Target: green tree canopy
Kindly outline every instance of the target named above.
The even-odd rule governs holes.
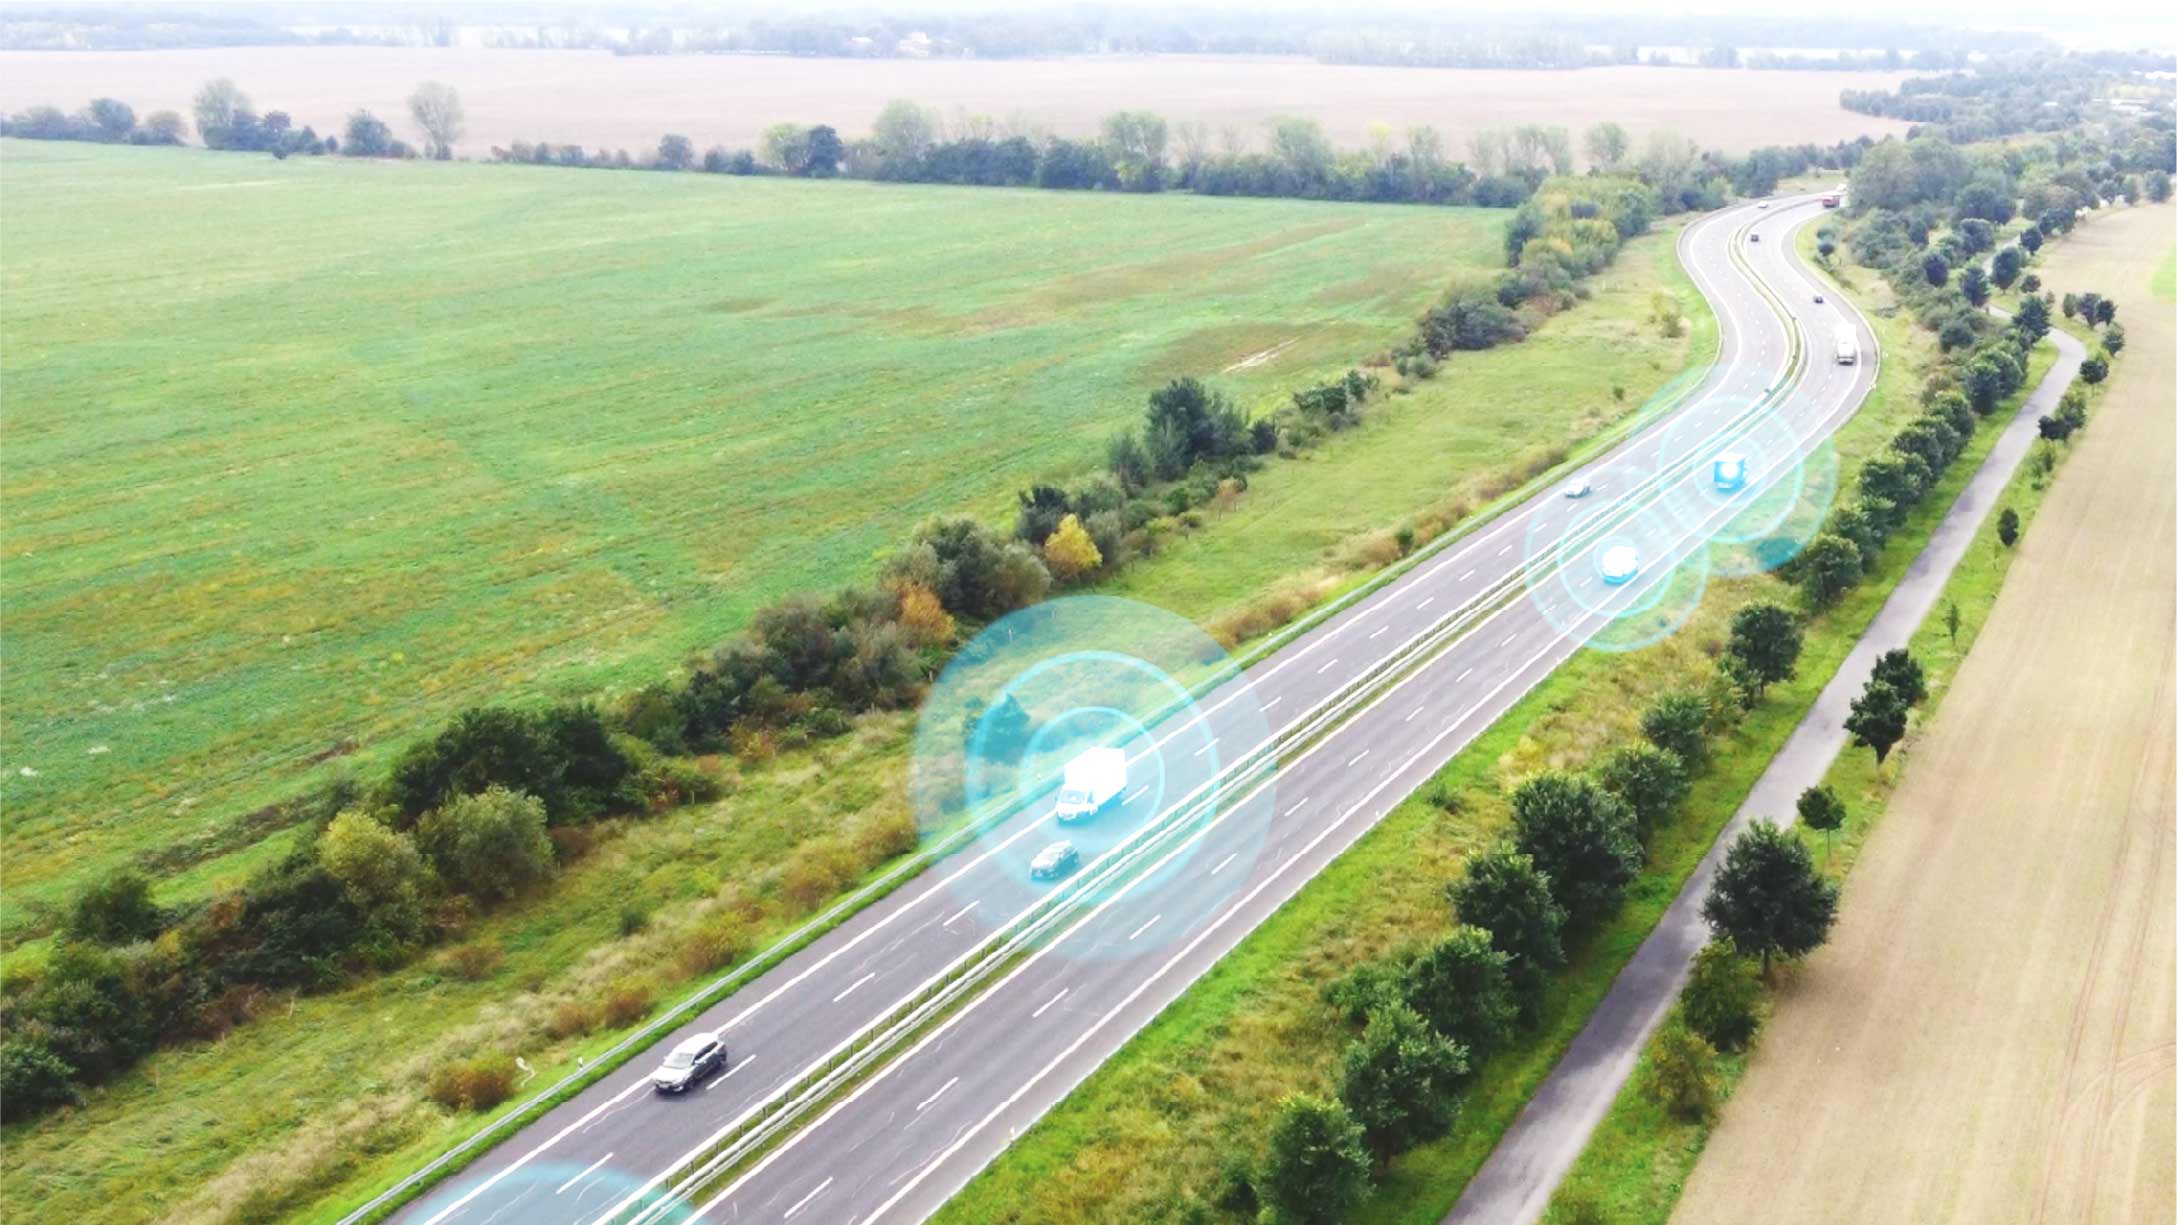
[[[1571,926],[1585,929],[1614,910],[1643,861],[1634,818],[1625,804],[1589,777],[1552,771],[1535,776],[1520,785],[1511,796],[1516,845],[1549,880]]]
[[[1702,915],[1717,936],[1728,939],[1739,952],[1760,957],[1765,975],[1774,957],[1798,958],[1823,944],[1836,915],[1837,886],[1818,872],[1804,844],[1774,823],[1757,818],[1731,845],[1703,904]]]
[[[1263,1203],[1266,1220],[1273,1225],[1339,1225],[1363,1196],[1368,1184],[1369,1158],[1362,1127],[1343,1104],[1299,1093],[1281,1101],[1257,1177],[1257,1192]]]
[[[1341,1064],[1337,1097],[1362,1129],[1378,1163],[1421,1142],[1444,1134],[1458,1113],[1458,1091],[1470,1068],[1465,1050],[1436,1032],[1415,1010],[1395,1001],[1371,1012],[1364,1033],[1346,1048]]]

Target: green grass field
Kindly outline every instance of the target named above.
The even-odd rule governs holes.
[[[860,576],[923,515],[962,509],[1001,515],[1013,487],[1087,468],[1155,382],[1184,372],[1212,377],[1252,404],[1383,347],[1448,282],[1496,264],[1501,212],[906,187],[485,166],[368,163],[8,142],[0,315],[7,533],[6,896],[0,936],[13,940],[76,881],[146,848],[204,847],[200,877],[232,872],[242,814],[398,743],[462,705],[530,693],[582,694],[653,678],[784,591],[829,589]],[[1219,372],[1290,340],[1270,361]]]
[[[569,1038],[549,1033],[552,1014],[565,1001],[596,998],[603,984],[637,978],[671,999],[689,990],[694,978],[675,964],[676,940],[691,924],[740,897],[762,901],[762,918],[748,934],[757,945],[787,930],[807,909],[778,903],[782,868],[815,844],[857,834],[902,809],[911,715],[877,714],[860,719],[855,736],[781,756],[776,762],[727,764],[739,790],[727,800],[599,827],[600,849],[570,865],[547,894],[481,918],[461,939],[502,949],[505,962],[480,981],[459,977],[436,955],[327,995],[270,1000],[263,1015],[217,1042],[164,1049],[114,1084],[92,1090],[84,1107],[8,1130],[8,1178],[0,1181],[0,1212],[63,1214],[80,1221],[224,1221],[275,1216],[324,1221],[472,1129],[475,1118],[447,1113],[422,1100],[422,1082],[436,1062],[490,1051],[519,1050],[547,1082],[613,1041],[613,1030]],[[302,165],[208,156],[0,143],[10,190],[29,182],[50,199],[72,191],[68,211],[91,219],[122,209],[112,198],[155,188],[168,198],[195,199],[197,186],[297,174],[281,191],[314,190],[319,210],[346,206],[340,196],[364,186],[388,194],[375,202],[401,225],[422,224],[384,200],[420,180],[382,187],[389,175],[459,175],[461,197],[509,216],[518,201],[584,200],[589,211],[581,225],[594,233],[597,210],[614,200],[646,204],[661,213],[686,213],[769,192],[776,212],[841,219],[858,207],[907,211],[934,232],[938,216],[1015,209],[1053,226],[1102,226],[1107,247],[1139,248],[1140,217],[1160,217],[1172,236],[1151,260],[1177,260],[1188,243],[1225,244],[1235,217],[1310,232],[1331,221],[1356,228],[1354,233],[1321,234],[1243,262],[1288,261],[1287,284],[1330,287],[1292,291],[1298,305],[1282,309],[1240,269],[1214,270],[1133,302],[1113,296],[1080,346],[1048,327],[1041,340],[1051,351],[994,371],[986,388],[944,347],[894,333],[902,345],[953,365],[952,379],[925,396],[975,390],[984,416],[1013,409],[1008,394],[1046,404],[1073,403],[1095,423],[1044,439],[1019,430],[1019,452],[992,450],[979,486],[959,477],[956,504],[902,482],[895,492],[908,509],[850,519],[850,546],[818,532],[810,547],[838,554],[833,568],[778,580],[781,587],[829,585],[851,577],[925,510],[954,504],[1001,515],[1013,484],[1039,472],[1066,473],[1094,462],[1104,430],[1135,412],[1140,387],[1172,368],[1218,369],[1290,338],[1296,342],[1259,368],[1217,377],[1253,402],[1270,402],[1317,371],[1339,368],[1400,338],[1433,286],[1494,265],[1501,214],[1246,203],[1233,212],[1222,201],[1094,197],[1099,205],[1140,212],[1109,215],[1076,207],[1090,198],[1031,193],[592,174],[485,167]],[[1630,243],[1613,267],[1591,280],[1592,300],[1550,320],[1522,345],[1460,356],[1435,379],[1374,402],[1362,426],[1336,435],[1298,461],[1274,463],[1257,474],[1245,496],[1126,571],[1109,589],[1172,608],[1205,623],[1270,591],[1297,586],[1313,599],[1364,580],[1382,560],[1354,543],[1378,540],[1402,522],[1458,504],[1481,505],[1491,490],[1508,487],[1539,450],[1570,447],[1621,419],[1713,345],[1713,329],[1671,255],[1673,233],[1664,231]],[[434,498],[428,477],[421,492],[386,486],[375,495],[390,508],[381,513],[407,534],[341,554],[330,522],[350,531],[372,527],[358,516],[293,524],[262,498],[198,521],[189,488],[155,490],[175,506],[167,525],[151,520],[168,550],[195,538],[191,522],[218,529],[222,553],[193,556],[190,563],[211,566],[241,548],[257,571],[308,573],[311,549],[335,549],[312,564],[333,579],[272,590],[288,601],[325,600],[338,591],[351,624],[361,624],[370,605],[344,578],[387,572],[372,600],[405,601],[411,575],[428,572],[442,555],[462,557],[479,572],[474,593],[444,589],[447,612],[488,630],[458,661],[443,657],[422,670],[428,676],[458,665],[484,695],[536,684],[575,689],[669,665],[679,650],[712,634],[700,590],[672,608],[650,599],[623,625],[591,605],[564,611],[584,638],[564,637],[537,657],[510,647],[528,642],[499,621],[562,614],[538,593],[547,590],[540,574],[529,587],[510,579],[546,564],[523,553],[508,561],[458,535],[428,530],[433,516],[475,524],[483,498]],[[570,414],[551,378],[521,383],[547,409],[502,401],[497,443],[525,460],[489,477],[462,477],[492,495],[501,517],[500,545],[543,513],[524,510],[536,499],[561,498],[555,513],[565,517],[594,503],[570,501],[611,480],[622,515],[588,526],[579,565],[598,571],[655,564],[662,546],[628,536],[613,553],[600,542],[604,527],[659,520],[681,534],[673,550],[728,549],[752,545],[754,537],[685,509],[716,506],[733,494],[719,482],[685,481],[648,491],[607,465],[584,487],[564,476],[584,445],[604,446],[604,437],[584,421],[562,428],[556,415]],[[222,791],[228,812],[199,801],[185,823],[167,814],[204,787],[178,788],[165,803],[131,797],[128,812],[96,795],[96,780],[74,780],[71,794],[92,793],[92,801],[74,806],[48,790],[27,829],[8,833],[10,904],[26,878],[47,897],[95,865],[208,828],[253,833],[231,820],[233,809],[286,792],[302,774],[293,766],[238,780]],[[362,706],[367,694],[391,692],[389,680],[362,687],[313,685],[271,669],[263,673],[268,694],[324,720],[353,715],[388,741],[418,717],[467,697],[410,693],[405,705]],[[341,413],[318,413],[321,430],[362,449],[348,455],[328,455],[332,441],[284,461],[278,447],[249,433],[252,457],[232,479],[258,482],[313,453],[314,484],[293,498],[337,501],[362,495],[342,485],[349,468],[370,477],[370,467],[355,460],[387,449],[363,426],[337,434]],[[10,241],[4,339],[11,392],[19,369],[53,368],[38,377],[59,383],[56,336],[69,330],[51,318],[39,363],[15,344],[37,296],[18,304],[15,229],[34,229],[10,208],[4,234]],[[106,565],[91,557],[63,572],[67,551],[10,535],[9,579],[28,594],[29,562],[53,568],[39,591],[47,602],[69,598],[62,572],[82,590]],[[263,327],[261,312],[302,309],[279,301],[280,267],[268,255],[218,312],[229,332]],[[166,658],[190,661],[181,644],[212,636],[221,624],[219,600],[265,599],[252,589],[200,590],[214,580],[200,578],[188,595],[194,621],[161,631]],[[276,834],[193,865],[164,881],[168,897],[199,891],[282,849],[288,839]],[[1197,344],[1221,346],[1235,356],[1193,354],[1162,367],[1171,345],[1127,313],[1184,303]],[[655,439],[674,430],[647,418],[651,450],[638,455],[664,473],[690,466],[780,483],[789,478],[772,467],[733,470],[706,450],[691,460]],[[173,375],[140,347],[103,358],[107,382],[135,384],[134,395],[147,403]],[[216,462],[208,435],[192,445],[134,443],[139,466],[154,470],[186,456],[202,471]],[[20,414],[10,412],[5,477],[12,497],[41,471],[23,462],[32,437]],[[1663,338],[1647,319],[1656,292],[1674,293],[1700,324],[1688,337]],[[711,376],[682,367],[671,382],[701,384],[679,411],[704,411],[713,429],[739,428],[724,411],[707,409],[720,395]],[[123,751],[108,729],[43,728],[44,744],[111,744],[111,754],[66,751],[107,765]],[[71,450],[48,422],[46,452],[117,467],[97,445],[101,431],[78,429]],[[866,382],[903,377],[844,339],[824,352],[830,361],[855,360]],[[368,662],[390,676],[410,675],[418,649],[380,640]],[[433,419],[411,408],[396,433],[456,432],[467,420],[449,408]],[[650,927],[632,938],[620,935],[620,913],[631,897],[653,908]],[[90,280],[64,284],[49,270],[37,293],[57,301],[89,293]],[[606,346],[588,359],[631,380],[643,363],[623,361]],[[329,612],[316,642],[290,644],[341,658]],[[52,770],[26,780],[15,771],[30,758],[9,754],[8,783],[56,787]],[[541,354],[587,344],[580,328],[565,323]],[[957,298],[992,293],[970,269],[952,281]],[[90,627],[135,625],[142,612],[104,609]],[[750,520],[774,513],[790,524],[799,520],[769,504],[742,502],[736,512]],[[221,327],[191,325],[196,344],[221,352]],[[921,300],[935,290],[864,286],[871,295]],[[230,355],[224,380],[247,385],[253,363]],[[449,347],[443,378],[468,386],[458,348]],[[785,440],[804,432],[793,411],[775,413]],[[1075,379],[1120,384],[1109,396],[1088,396]],[[11,743],[33,726],[27,714],[9,711]],[[513,385],[503,368],[479,368],[473,379]],[[643,258],[671,264],[671,244],[643,248]],[[117,629],[78,630],[91,645],[105,644]],[[239,734],[206,714],[186,726]],[[1359,279],[1382,282],[1368,301],[1353,299]],[[302,735],[306,745],[340,734],[327,724]],[[381,634],[433,624],[411,618],[387,623]],[[661,225],[633,221],[614,233],[651,234]],[[161,266],[142,274],[179,282],[186,273]],[[826,300],[828,281],[804,277],[815,300]],[[89,518],[96,501],[77,491],[77,518]],[[804,293],[785,273],[773,273],[781,293]],[[661,332],[684,327],[671,311],[659,311]],[[159,768],[181,772],[187,759],[172,751]],[[372,318],[379,327],[399,323],[399,317],[382,309]],[[662,284],[678,284],[674,268],[654,269]],[[70,672],[48,663],[46,674],[62,685]],[[149,573],[181,563],[153,559],[141,565]],[[726,584],[717,598],[741,600],[739,585]],[[10,614],[30,598],[10,588]],[[217,746],[194,750],[200,763],[216,758]],[[278,397],[258,413],[278,422]],[[338,269],[311,263],[315,276],[332,278]],[[340,383],[313,393],[330,398],[351,384]],[[751,310],[737,326],[752,326],[765,313]],[[34,694],[48,711],[66,700]],[[1030,379],[1019,371],[1040,361],[1047,365]],[[398,370],[382,369],[371,378],[394,381]],[[356,381],[357,395],[372,394],[373,382]],[[216,192],[268,192],[274,189],[227,187]],[[107,310],[128,296],[108,290]],[[47,242],[49,269],[63,257]],[[211,413],[184,402],[182,416]],[[319,345],[335,351],[340,338],[327,335]],[[279,223],[293,233],[302,223],[291,216]],[[653,385],[640,394],[663,397],[668,389]],[[33,943],[20,950],[27,960],[42,950]],[[559,243],[576,241],[570,220]],[[626,250],[612,259],[629,264],[637,254]],[[7,627],[14,643],[26,621]],[[151,246],[179,241],[145,235]],[[276,727],[255,734],[270,745]],[[39,503],[17,496],[10,509]],[[100,819],[69,824],[70,814]],[[438,352],[419,334],[415,346]],[[274,763],[293,761],[263,749]],[[452,187],[441,207],[454,208]]]

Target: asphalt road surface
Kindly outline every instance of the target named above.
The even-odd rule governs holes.
[[[1705,451],[1731,446],[1780,471],[1858,408],[1873,380],[1873,337],[1845,305],[1814,303],[1815,286],[1789,253],[1791,231],[1820,215],[1811,198],[1724,210],[1687,227],[1680,254],[1722,323],[1719,363],[1681,406],[1579,471],[1593,492],[1576,500],[1549,489],[1318,626],[1203,699],[1196,710],[1150,729],[1126,746],[1136,774],[1162,777],[1161,794],[1129,793],[1123,805],[1068,833],[1091,863],[1263,736],[1291,727],[1351,679],[1504,580],[1528,589],[1326,735],[1282,761],[1274,783],[1231,799],[1153,866],[1106,893],[980,994],[737,1177],[663,1219],[843,1221],[922,1220],[1228,950],[1543,677],[1595,635],[1660,613],[1672,585],[1701,563],[1708,537],[1741,509],[1712,492]],[[538,1119],[398,1214],[406,1222],[602,1222],[657,1194],[682,1166],[964,955],[1047,888],[1025,880],[1025,858],[1057,835],[1043,808],[1002,823],[713,1007],[657,1048],[697,1031],[720,1031],[732,1050],[731,1067],[681,1096],[661,1097],[647,1086],[654,1058],[639,1058]],[[1587,543],[1557,564],[1529,566],[1538,550],[1621,506],[1640,507],[1602,543],[1636,547],[1638,574],[1612,583]],[[1764,394],[1784,378],[1794,330],[1809,352],[1802,379],[1764,405]],[[1699,457],[1684,479],[1648,481],[1664,458]],[[1743,442],[1719,443],[1709,435],[1745,415],[1757,428]],[[1856,336],[1861,362],[1839,366],[1833,352],[1840,328]]]

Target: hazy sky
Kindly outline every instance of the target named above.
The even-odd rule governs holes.
[[[1070,0],[638,0],[624,6],[609,0],[514,0],[505,7],[527,17],[540,11],[565,10],[571,17],[602,18],[615,9],[762,12],[882,11],[886,12],[1075,10],[1098,7],[1166,12],[1205,8],[1239,11],[1414,12],[1441,20],[1463,13],[1527,18],[1555,14],[1660,12],[1669,15],[1749,15],[1744,0],[1675,0],[1667,6],[1651,0],[1579,0],[1563,4],[1521,4],[1503,0],[1360,0],[1353,4],[1332,0]],[[1820,12],[1921,24],[2041,29],[2067,42],[2114,42],[2177,49],[2177,5],[2167,0],[2093,0],[2089,4],[2053,7],[2042,0],[1922,0],[1904,9],[1892,0],[1824,0]],[[468,17],[493,7],[491,0],[387,0],[381,7],[364,0],[332,0],[324,6],[333,20],[353,20],[357,8],[382,7],[406,18],[451,10]],[[265,7],[257,0],[184,0],[173,7]],[[44,0],[35,7],[113,7],[113,0]],[[317,7],[308,0],[275,0],[286,14]],[[1784,10],[1778,15],[1795,18],[1813,15],[1813,10]],[[156,2],[131,7],[161,7]]]

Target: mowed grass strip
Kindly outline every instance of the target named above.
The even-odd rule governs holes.
[[[1659,691],[1705,680],[1727,640],[1730,614],[1752,599],[1796,603],[1796,590],[1772,575],[1714,582],[1686,624],[1657,644],[1631,653],[1584,652],[1568,662],[1303,890],[981,1174],[937,1219],[954,1223],[1223,1219],[1208,1202],[1225,1161],[1259,1154],[1278,1100],[1290,1092],[1333,1093],[1338,1054],[1349,1034],[1321,998],[1321,989],[1356,964],[1447,931],[1452,914],[1441,890],[1507,824],[1509,786],[1543,768],[1580,768],[1609,747],[1638,739],[1638,716]],[[1392,1160],[1354,1220],[1419,1225],[1440,1219],[1562,1052],[1871,619],[1999,431],[1984,426],[1938,487],[1896,533],[1874,573],[1808,629],[1796,679],[1772,687],[1765,701],[1711,745],[1711,759],[1679,817],[1651,835],[1647,869],[1628,891],[1625,907],[1574,954],[1543,1002],[1539,1023],[1484,1065],[1450,1134]],[[1915,391],[1934,346],[1878,301],[1872,321],[1884,346],[1884,369],[1869,400],[1808,468],[1810,489],[1834,462],[1836,490],[1854,489],[1859,468],[1920,410]],[[2028,369],[2029,387],[2051,361],[2045,346]]]
[[[861,576],[924,515],[961,509],[1001,516],[1015,486],[1086,470],[1153,384],[1182,373],[1208,376],[1255,404],[1390,343],[1445,284],[1496,265],[1502,212],[799,182],[470,165],[389,164],[7,142],[0,304],[8,628],[4,846],[11,872],[0,935],[85,877],[149,847],[218,839],[240,815],[341,768],[356,768],[465,704],[533,694],[585,694],[654,678],[785,591],[827,591]]]

